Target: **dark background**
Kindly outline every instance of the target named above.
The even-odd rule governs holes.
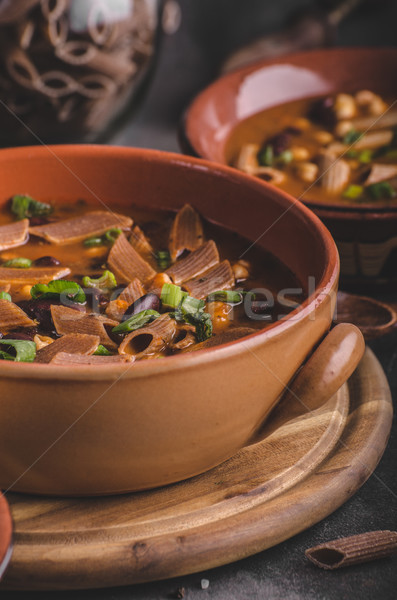
[[[271,549],[239,562],[202,573],[149,584],[102,590],[62,592],[2,592],[1,597],[7,600],[57,599],[62,600],[157,600],[170,598],[178,587],[185,587],[185,599],[243,600],[248,599],[285,600],[371,600],[396,598],[397,578],[397,557],[382,560],[333,572],[321,571],[308,562],[304,555],[305,549],[327,540],[375,529],[397,529],[397,488],[396,484],[397,434],[395,425],[386,451],[376,471],[358,492],[338,510],[310,529]],[[174,36],[164,36],[154,76],[143,102],[121,129],[111,136],[109,143],[178,151],[177,130],[183,112],[196,93],[216,77],[221,63],[232,50],[260,35],[278,30],[291,12],[313,5],[312,0],[180,0],[182,11],[182,25]],[[374,0],[352,15],[339,27],[335,41],[339,45],[395,45],[397,41],[397,0]],[[380,360],[388,377],[394,400],[397,396],[397,331],[369,344]],[[203,577],[210,581],[209,589],[203,591],[199,583]]]

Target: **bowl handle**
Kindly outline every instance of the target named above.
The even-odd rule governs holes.
[[[343,323],[334,327],[326,336],[307,361],[287,388],[280,403],[276,405],[265,428],[267,435],[285,423],[303,414],[317,409],[329,400],[348,379],[359,363],[365,351],[365,343],[362,333],[355,325]]]

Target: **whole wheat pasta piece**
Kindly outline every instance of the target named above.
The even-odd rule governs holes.
[[[127,335],[119,347],[119,353],[134,355],[136,359],[148,358],[162,352],[172,340],[176,332],[176,322],[167,313],[159,317],[149,325],[141,328]]]
[[[62,46],[66,43],[68,37],[69,31],[69,20],[66,15],[62,15],[60,18],[51,20],[48,22],[48,26],[47,30],[50,41],[55,49]]]
[[[397,552],[397,531],[378,530],[334,540],[319,545],[306,550],[305,554],[315,565],[324,569],[330,570],[370,561],[392,555]]]
[[[130,243],[138,253],[146,257],[146,258],[154,256],[154,252],[153,248],[148,239],[144,233],[138,225],[135,225],[132,230],[129,239]]]
[[[234,274],[229,261],[226,260],[205,272],[198,277],[188,281],[183,284],[183,288],[192,296],[199,299],[205,298],[212,293],[219,290],[232,288],[235,282]]]
[[[24,51],[28,49],[31,43],[33,37],[36,30],[36,26],[33,20],[25,20],[17,24],[19,45]]]
[[[121,293],[118,298],[109,302],[105,311],[109,318],[121,321],[124,314],[128,307],[132,304],[139,298],[145,294],[145,291],[139,279],[135,277],[131,282]]]
[[[174,284],[178,285],[200,275],[212,267],[219,263],[219,254],[215,242],[210,240],[191,253],[185,258],[177,262],[164,272],[171,278]]]
[[[115,275],[117,280],[127,283],[138,277],[144,284],[154,278],[156,272],[147,261],[144,260],[128,241],[124,234],[120,234],[110,251],[107,262],[110,268]]]
[[[379,116],[368,116],[355,118],[350,120],[352,125],[352,129],[359,131],[365,131],[371,128],[375,129],[386,128],[392,128],[397,126],[397,109],[390,109]]]
[[[52,243],[60,245],[81,241],[91,236],[100,235],[112,228],[130,229],[133,222],[130,218],[120,214],[106,211],[94,211],[81,216],[68,219],[52,223],[30,227],[29,232],[33,235],[43,238]]]
[[[64,278],[72,272],[68,267],[37,267],[26,269],[21,269],[4,267],[0,267],[0,284],[11,284],[11,286],[21,286],[30,284],[34,285],[38,283],[47,283],[52,280]]]
[[[71,94],[75,92],[79,89],[79,84],[72,76],[62,71],[54,70],[42,73],[39,79],[36,81],[35,86],[36,90],[47,97],[57,99]]]
[[[173,340],[170,344],[170,349],[174,350],[183,350],[187,348],[196,342],[195,330],[194,326],[188,325],[179,325],[178,323],[176,333]]]
[[[77,66],[82,66],[112,77],[112,79],[121,82],[127,81],[136,71],[136,66],[126,57],[125,53],[119,52],[104,52],[100,50],[93,44],[89,42],[81,40],[70,40],[55,49],[55,54],[62,60],[70,64]]]
[[[9,284],[0,284],[0,292],[9,292],[9,291],[11,287],[11,285]]]
[[[102,315],[86,314],[71,308],[60,305],[51,305],[51,313],[55,328],[58,334],[63,335],[74,333],[93,335],[99,337],[100,343],[111,349],[116,349],[117,345],[115,343],[106,332],[105,325],[114,326],[118,325],[118,322]]]
[[[60,18],[67,8],[69,3],[68,0],[40,0],[41,5],[41,9],[44,16],[48,21],[55,20]]]
[[[22,86],[29,89],[35,89],[40,78],[39,73],[25,52],[19,48],[11,48],[8,53],[5,60],[6,68],[8,73],[12,79]]]
[[[9,224],[0,226],[0,251],[15,247],[22,245],[26,243],[29,237],[28,229],[29,227],[29,219],[25,219]]]
[[[37,351],[35,362],[44,363],[50,363],[57,354],[61,352],[66,352],[70,354],[83,355],[90,355],[94,353],[98,346],[100,341],[98,336],[75,333],[76,334],[68,334],[63,336],[46,346]]]
[[[373,163],[369,174],[364,183],[365,186],[371,185],[377,183],[384,181],[390,180],[397,176],[397,164],[391,164]]]
[[[12,1],[4,2],[4,1],[0,3],[0,24],[10,23],[18,21],[21,17],[25,16],[28,11],[36,5],[39,4],[40,0],[23,0],[18,2]]]
[[[319,152],[319,170],[318,177],[320,185],[329,193],[334,194],[340,193],[345,187],[349,180],[351,170],[349,165],[345,160],[336,158],[335,154],[325,149]]]
[[[0,332],[4,334],[15,329],[23,327],[33,327],[37,324],[27,316],[24,311],[15,304],[14,303],[4,299],[0,299]]]
[[[203,349],[207,349],[231,342],[236,341],[242,338],[257,332],[257,330],[252,328],[244,327],[234,328],[228,329],[224,331],[214,335],[206,340],[193,346],[190,346],[183,350],[183,352],[190,352]]]
[[[191,205],[185,204],[178,212],[175,218],[170,232],[169,241],[169,249],[171,258],[174,260],[185,250],[193,251],[200,247],[204,242],[204,234],[201,219],[199,215]]]
[[[88,98],[95,99],[106,99],[110,96],[114,100],[113,96],[117,90],[117,86],[111,77],[98,73],[94,73],[86,75],[79,78],[78,83],[78,89],[79,93]]]
[[[66,352],[58,352],[51,361],[51,364],[71,366],[70,365],[76,366],[79,365],[97,365],[101,366],[128,363],[134,362],[134,357],[126,354],[122,355],[119,354],[110,356],[90,355],[78,355]]]

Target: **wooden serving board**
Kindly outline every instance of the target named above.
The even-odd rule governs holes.
[[[365,482],[376,466],[385,448],[391,427],[392,409],[390,391],[381,366],[369,349],[350,380],[323,407],[300,416],[271,431],[271,418],[265,432],[230,460],[202,475],[183,482],[155,490],[114,497],[73,499],[8,495],[15,524],[14,552],[1,589],[72,589],[124,585],[172,577],[214,567],[240,559],[281,542],[324,518],[342,504]]]

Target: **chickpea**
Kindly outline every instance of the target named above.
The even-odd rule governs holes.
[[[7,261],[18,257],[18,253],[17,255],[16,253],[11,251],[12,252],[3,252],[0,257],[0,262]]]
[[[19,300],[31,300],[31,295],[30,293],[32,286],[28,284],[27,285],[21,286],[18,290],[18,296]]]
[[[300,161],[304,160],[308,160],[310,156],[308,149],[302,146],[294,146],[290,148],[293,156],[293,160]]]
[[[233,264],[232,268],[235,278],[235,279],[239,281],[247,279],[249,276],[249,272],[246,266],[245,266],[240,262]]]
[[[232,306],[226,303],[222,302],[209,302],[206,306],[206,311],[211,315],[213,327],[213,332],[217,333],[227,329],[230,323],[230,319],[233,308]]]
[[[98,257],[105,256],[108,250],[109,249],[104,246],[92,246],[94,247],[90,247],[85,250],[86,254],[91,257]]]
[[[334,109],[337,119],[350,119],[356,115],[357,110],[356,103],[354,97],[349,94],[338,94],[335,99],[334,105]]]
[[[311,127],[311,123],[310,122],[307,118],[303,117],[298,117],[293,121],[292,126],[297,128],[303,131],[307,130]]]
[[[318,173],[318,167],[315,163],[309,162],[302,162],[297,164],[296,169],[296,173],[300,180],[307,183],[312,183],[316,180]]]
[[[366,90],[360,90],[360,91],[356,93],[355,98],[357,105],[361,107],[366,107],[371,103],[373,99],[376,95],[372,91]]]
[[[379,116],[383,114],[387,109],[387,105],[380,96],[375,96],[371,102],[368,106],[368,110],[369,114],[375,116]]]
[[[355,128],[354,127],[352,121],[346,120],[342,120],[337,123],[337,124],[334,131],[336,136],[341,139],[350,131]]]
[[[320,130],[315,132],[314,131],[313,137],[318,143],[322,145],[326,145],[330,143],[334,140],[334,136],[329,132],[324,130]]]

